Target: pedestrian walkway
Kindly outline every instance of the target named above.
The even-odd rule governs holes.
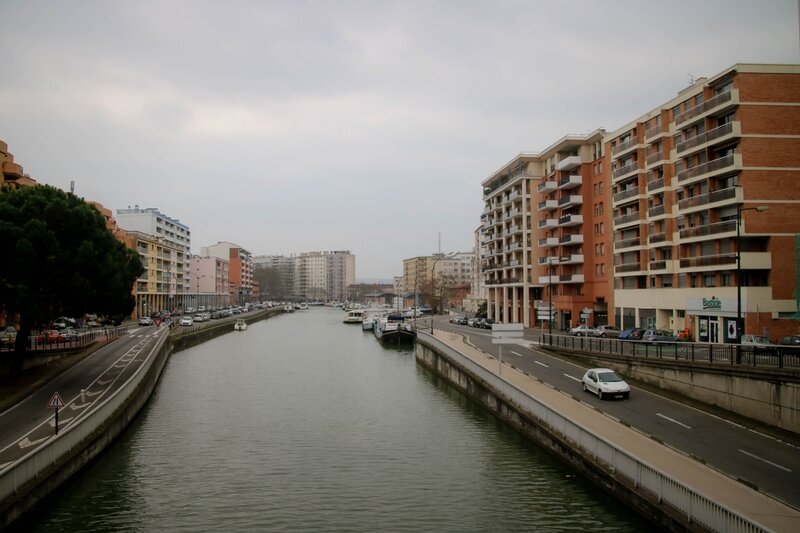
[[[767,496],[673,449],[658,443],[643,434],[604,415],[587,405],[505,364],[500,372],[498,360],[464,341],[461,335],[436,329],[434,336],[490,372],[501,375],[505,381],[598,436],[610,442],[658,470],[668,473],[674,479],[717,503],[735,511],[750,520],[774,531],[800,531],[800,511]]]

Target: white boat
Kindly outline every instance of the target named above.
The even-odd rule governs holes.
[[[247,324],[245,320],[243,319],[237,319],[235,322],[234,326],[234,330],[237,331],[245,331],[247,328]]]
[[[361,324],[363,323],[365,311],[362,309],[355,309],[348,311],[347,317],[343,321],[343,323],[350,324]]]
[[[378,317],[365,314],[362,323],[362,330],[367,331],[374,330],[374,326],[378,318]]]
[[[411,325],[405,322],[403,316],[399,314],[391,314],[387,316],[379,318],[375,323],[374,332],[379,341],[385,344],[398,344],[406,342],[413,342],[415,338],[415,333]]]
[[[294,307],[290,304],[288,304],[284,306],[284,312],[294,312]]]
[[[309,308],[308,304],[305,303],[295,304],[295,309],[300,310],[308,310]]]

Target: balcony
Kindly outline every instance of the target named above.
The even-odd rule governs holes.
[[[730,106],[738,105],[739,101],[738,89],[731,89],[731,90],[720,94],[700,104],[677,115],[674,119],[675,125],[678,126],[700,118],[706,114]]]
[[[580,195],[568,195],[564,196],[558,200],[558,207],[563,209],[584,204],[583,203],[583,197]]]
[[[543,276],[539,276],[538,279],[538,283],[541,285],[550,285],[558,282],[559,276],[555,275],[545,275]]]
[[[541,202],[537,205],[537,211],[550,211],[554,210],[558,208],[558,201],[554,199],[549,199]]]
[[[676,153],[681,154],[688,153],[690,150],[699,149],[712,142],[720,142],[726,140],[731,137],[736,137],[741,136],[741,129],[739,121],[735,121],[723,125],[678,143],[676,147]]]
[[[645,131],[645,140],[648,141],[654,140],[654,139],[663,135],[665,133],[661,130],[663,129],[661,124],[657,124],[659,125],[652,126]]]
[[[639,171],[638,161],[633,162],[620,168],[615,169],[612,174],[614,180],[619,179],[627,175]]]
[[[537,192],[545,194],[557,190],[558,186],[555,180],[548,180],[540,183],[537,187]]]
[[[662,151],[661,151],[648,155],[646,159],[646,165],[649,167],[655,165],[656,163],[664,160],[664,155]]]
[[[714,267],[724,265],[736,265],[736,255],[734,252],[729,254],[713,255],[702,256],[693,258],[680,258],[680,268]]]
[[[552,229],[558,227],[558,219],[552,218],[547,218],[538,221],[538,229]]]
[[[693,208],[701,208],[713,207],[709,204],[724,202],[727,200],[734,200],[743,201],[742,194],[739,187],[730,187],[725,189],[720,190],[687,198],[678,202],[678,207],[679,211],[691,210]],[[736,203],[734,202],[725,202],[728,203]]]
[[[637,262],[632,263],[626,263],[615,265],[615,273],[620,273],[641,272],[641,263]]]
[[[648,243],[652,245],[663,243],[671,244],[671,241],[668,241],[666,232],[662,232],[658,233],[654,233],[648,236]]]
[[[687,182],[694,179],[706,178],[732,170],[741,170],[742,166],[741,159],[741,154],[730,154],[721,158],[690,168],[678,172],[677,176],[678,182]]]
[[[561,256],[559,259],[559,264],[565,265],[574,264],[584,264],[584,254],[571,254],[569,255]]]
[[[506,236],[513,235],[519,233],[523,232],[522,231],[521,227],[516,225],[508,228],[504,233]]]
[[[582,185],[582,176],[578,174],[572,174],[567,177],[560,180],[558,184],[558,190],[566,190],[576,188]]]
[[[18,178],[23,177],[23,169],[21,165],[8,161],[4,161],[2,165],[2,170],[3,174],[10,176],[14,176]]]
[[[566,235],[560,237],[559,242],[560,245],[565,246],[575,245],[584,243],[584,238],[583,234],[578,233],[574,234]]]
[[[537,262],[539,266],[554,265],[560,263],[560,258],[557,256],[540,256]]]
[[[514,218],[520,215],[520,209],[516,208],[509,210],[505,215],[505,219]]]
[[[673,261],[661,260],[656,261],[652,261],[648,263],[649,270],[653,273],[672,273],[674,270],[673,265]]]
[[[508,196],[507,201],[512,202],[517,199],[520,198],[520,195],[518,191],[512,191]]]
[[[664,177],[660,178],[654,179],[647,182],[647,192],[651,193],[660,189],[664,188],[665,184]]]
[[[560,171],[571,170],[575,168],[580,166],[582,163],[581,157],[578,155],[574,155],[565,158],[558,162],[556,166],[556,170]]]
[[[640,192],[638,186],[634,186],[621,191],[613,195],[613,203],[615,204],[627,199],[639,196]]]
[[[641,237],[636,237],[620,240],[614,241],[614,247],[615,251],[616,251],[628,248],[637,247],[642,245]]]
[[[558,283],[584,283],[584,274],[569,274],[567,275],[562,275],[558,276]]]
[[[583,215],[579,214],[570,214],[561,216],[558,220],[558,227],[570,227],[577,226],[583,224]]]
[[[558,246],[558,237],[546,237],[548,238],[538,239],[538,246],[542,248],[546,248]]]
[[[519,249],[521,249],[521,243],[517,242],[515,242],[510,244],[506,247],[506,251],[510,252]]]
[[[634,147],[638,144],[638,136],[632,136],[625,141],[616,145],[612,149],[612,156],[616,157],[621,154]]]
[[[614,226],[616,227],[640,221],[640,211],[635,211],[630,213],[620,216],[614,218]]]
[[[734,221],[727,221],[701,226],[699,227],[687,228],[680,230],[680,239],[686,239],[705,237],[711,235],[718,235],[724,233],[735,233],[737,221],[733,220]]]
[[[665,215],[665,205],[661,204],[663,205],[660,205],[648,208],[648,217],[651,218],[659,217],[660,216]]]

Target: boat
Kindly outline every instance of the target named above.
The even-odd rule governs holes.
[[[362,321],[362,330],[367,331],[374,330],[374,326],[376,322],[380,317],[373,315],[364,314],[364,317]]]
[[[308,310],[309,308],[308,304],[304,303],[298,303],[300,304],[295,304],[295,309],[298,310]]]
[[[415,341],[415,333],[410,324],[405,322],[402,314],[390,314],[375,321],[374,332],[379,341],[385,344],[398,344]]]
[[[294,307],[291,305],[293,304],[288,304],[284,306],[284,312],[294,312]]]
[[[348,312],[347,317],[343,321],[343,323],[350,324],[362,324],[364,319],[364,315],[365,313],[363,309],[354,309],[349,311]]]
[[[243,319],[236,319],[234,326],[234,330],[237,331],[245,331],[247,328],[247,324],[245,320]]]

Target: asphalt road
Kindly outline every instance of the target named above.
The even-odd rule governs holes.
[[[48,408],[48,402],[56,391],[66,404],[59,411],[59,431],[63,431],[70,424],[75,422],[95,404],[124,382],[145,358],[159,336],[168,334],[168,328],[132,327],[127,335],[100,348],[94,353],[67,369],[46,385],[33,392],[23,400],[0,414],[0,469],[23,456],[33,447],[45,441],[55,433],[54,409]]]
[[[593,394],[582,392],[581,380],[586,368],[538,350],[515,345],[502,345],[503,361],[543,381],[606,414],[677,450],[681,451],[730,476],[745,481],[763,492],[800,509],[800,449],[795,445],[745,427],[735,422],[636,387],[633,383],[630,400],[600,400]],[[443,317],[436,319],[436,328],[462,333],[480,350],[498,357],[500,345],[491,344],[491,331],[450,324]],[[529,331],[525,337],[533,339]]]

